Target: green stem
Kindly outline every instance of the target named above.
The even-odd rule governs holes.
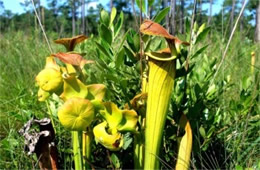
[[[91,146],[93,139],[93,135],[91,130],[90,130],[86,132],[83,132],[82,143],[83,160],[83,164],[86,170],[87,169],[91,169],[91,167],[86,160],[86,158],[89,162],[90,161],[91,151]]]
[[[73,148],[74,160],[75,166],[75,170],[80,170],[84,169],[82,167],[82,162],[81,149],[80,144],[82,132],[78,131],[72,131],[72,138]]]
[[[143,139],[142,134],[136,134],[134,137],[134,168],[137,169],[143,169],[144,149],[144,143]]]
[[[149,76],[148,81],[149,79],[148,91],[147,110],[146,117],[145,140],[145,160],[144,169],[159,169],[159,156],[161,145],[163,131],[167,114],[168,108],[169,103],[174,83],[174,79],[176,70],[176,62],[175,60],[164,62],[166,61],[160,61],[150,60],[149,63],[150,68],[149,72]]]
[[[45,101],[48,112],[50,116],[51,122],[54,129],[55,134],[56,133],[56,129],[54,121],[52,112],[49,105],[48,101]]]
[[[143,115],[141,111],[139,113],[139,120],[138,120],[141,126],[140,129],[140,133],[135,134],[134,139],[134,165],[135,169],[143,169],[144,167],[144,146],[145,138],[144,140],[145,122],[145,112]],[[142,93],[147,93],[148,87],[147,77],[146,73],[148,72],[144,71],[142,77]]]

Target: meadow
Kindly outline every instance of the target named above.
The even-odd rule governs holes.
[[[260,130],[260,90],[259,86],[260,76],[260,62],[259,58],[260,50],[259,45],[249,38],[242,36],[243,32],[236,31],[228,49],[225,59],[221,61],[229,37],[222,34],[212,26],[206,34],[195,38],[196,42],[188,49],[191,69],[184,77],[180,76],[176,78],[171,96],[169,109],[162,138],[161,154],[158,159],[163,169],[170,169],[175,166],[177,154],[176,146],[181,135],[178,123],[180,117],[178,113],[183,112],[189,119],[193,133],[193,142],[190,163],[190,169],[260,169]],[[17,133],[27,121],[34,117],[39,119],[50,116],[51,110],[56,131],[55,140],[58,151],[58,161],[61,169],[74,169],[74,162],[70,131],[64,129],[57,115],[60,105],[55,96],[49,100],[49,107],[46,107],[46,102],[39,102],[37,98],[38,88],[35,81],[35,77],[44,67],[46,58],[51,54],[40,30],[33,30],[32,32],[12,31],[0,34],[0,118],[0,169],[38,169],[38,161],[35,155],[28,156],[24,150],[24,137]],[[105,100],[109,100],[119,105],[123,106],[127,103],[141,91],[141,82],[140,77],[142,72],[138,58],[138,52],[141,46],[136,45],[135,39],[138,33],[133,30],[127,32],[119,29],[119,34],[113,33],[115,37],[111,39],[100,29],[98,35],[88,38],[74,49],[80,53],[85,53],[84,58],[95,61],[95,64],[87,65],[83,69],[87,73],[86,83],[103,83],[107,88]],[[93,151],[90,157],[92,168],[128,169],[133,168],[133,135],[127,133],[129,145],[119,151],[111,151],[97,143],[92,143]],[[57,35],[47,33],[54,53],[64,52],[65,48],[56,44],[52,41],[58,39]],[[160,38],[155,38],[155,42],[151,45],[150,49],[160,49],[166,46],[165,41]],[[176,36],[189,42],[190,31]],[[198,25],[194,32],[197,33],[201,25]],[[103,41],[110,41],[109,45]],[[100,20],[100,25],[105,21]]]

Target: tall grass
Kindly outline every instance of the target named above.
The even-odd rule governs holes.
[[[0,36],[0,134],[0,169],[37,169],[37,161],[35,157],[24,156],[23,147],[23,139],[18,135],[18,131],[24,123],[34,116],[40,117],[47,117],[47,111],[45,105],[37,101],[37,90],[34,79],[36,75],[44,66],[44,58],[50,54],[49,50],[44,40],[34,33],[34,36],[27,36],[21,31],[17,32],[11,32]],[[240,33],[236,33],[232,41],[225,60],[215,80],[217,82],[227,78],[227,76],[231,76],[230,83],[232,86],[225,90],[223,97],[219,95],[221,108],[223,112],[219,118],[221,122],[218,128],[218,132],[207,151],[201,150],[200,160],[193,158],[193,162],[191,166],[195,168],[195,163],[200,162],[202,168],[234,168],[237,164],[246,167],[256,167],[259,159],[259,142],[259,125],[260,119],[257,115],[257,108],[259,115],[260,104],[254,105],[254,110],[249,110],[246,112],[232,110],[231,101],[234,101],[237,105],[241,104],[241,91],[244,77],[248,77],[252,76],[259,80],[260,62],[259,58],[260,50],[259,46],[255,45],[252,40],[245,38],[241,39]],[[197,58],[196,63],[202,64],[204,55],[208,56],[209,60],[216,59],[218,64],[221,59],[223,49],[227,42],[218,33],[213,31],[210,37],[200,44],[202,45],[209,44],[209,46],[205,52]],[[69,140],[69,135],[57,122],[57,138],[56,140],[62,161],[60,163],[64,169],[72,169],[72,158]],[[251,51],[255,51],[257,56],[254,75],[250,71]],[[253,96],[259,94],[259,81],[252,81],[250,88]],[[94,53],[94,47],[88,45],[85,49],[91,48],[92,58],[95,58]],[[64,49],[58,49],[57,46],[52,45],[56,52]],[[223,149],[221,153],[215,151],[219,148]],[[219,156],[225,156],[224,160],[219,158]],[[252,98],[259,101],[259,98]]]

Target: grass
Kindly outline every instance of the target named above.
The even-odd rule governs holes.
[[[260,119],[258,114],[260,110],[259,93],[259,82],[260,60],[259,61],[260,48],[247,38],[241,40],[238,32],[232,41],[225,60],[215,81],[216,82],[223,80],[229,75],[231,78],[230,82],[231,86],[225,90],[222,96],[218,96],[220,101],[221,114],[217,118],[221,119],[217,127],[216,134],[212,138],[209,146],[205,151],[201,146],[199,157],[193,157],[191,167],[194,168],[215,168],[213,169],[229,168],[233,169],[238,165],[245,167],[259,168],[260,152],[259,125]],[[24,123],[34,116],[38,118],[47,117],[47,110],[45,104],[37,102],[37,88],[34,81],[35,76],[44,66],[44,58],[50,54],[47,46],[42,38],[29,35],[24,35],[24,32],[10,32],[0,36],[0,113],[0,169],[38,169],[36,157],[26,156],[23,150],[23,138],[17,133]],[[73,168],[71,144],[69,139],[71,135],[61,127],[55,118],[57,132],[56,137],[56,141],[60,155],[62,168],[69,169]],[[211,60],[216,59],[219,64],[226,41],[218,34],[213,31],[211,38],[201,43],[202,45],[209,44],[209,48],[203,54],[199,56],[196,62],[200,63],[205,61],[201,58],[205,55]],[[250,73],[251,59],[250,53],[255,50],[257,60],[254,74]],[[243,81],[244,77],[255,77],[255,80],[243,92]],[[89,45],[83,49],[91,49],[91,56],[95,55],[93,47]],[[52,45],[55,51],[64,50]],[[246,105],[247,100],[249,100],[249,105]],[[170,152],[168,157],[173,157]],[[224,159],[219,157],[224,155]]]
[[[23,150],[23,138],[18,133],[18,131],[23,125],[26,122],[34,116],[38,118],[47,117],[47,111],[45,105],[37,101],[37,93],[38,89],[35,85],[35,76],[44,66],[44,58],[50,54],[46,45],[40,38],[33,38],[36,36],[28,36],[24,35],[24,32],[17,32],[15,33],[8,33],[0,36],[1,37],[0,48],[1,48],[0,53],[1,58],[0,63],[0,107],[0,141],[1,139],[0,148],[0,153],[1,157],[0,164],[0,168],[9,169],[20,169],[37,168],[37,163],[35,158],[26,156]]]

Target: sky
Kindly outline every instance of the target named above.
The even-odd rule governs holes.
[[[25,0],[3,0],[4,5],[5,9],[13,11],[11,12],[13,13],[20,14],[24,12],[24,8],[19,4]],[[217,13],[221,10],[221,6],[223,2],[223,0],[216,0],[216,1],[213,5],[213,15]],[[88,5],[90,8],[90,6],[95,7],[98,3],[102,3],[104,7],[105,6],[108,4],[109,0],[98,0],[98,2],[94,2]],[[42,5],[46,7],[47,7],[47,1],[45,0],[41,0]],[[207,9],[209,6],[204,4],[203,9]]]
[[[24,2],[24,0],[2,0],[4,4],[4,8],[7,10],[11,10],[13,12],[11,13],[20,14],[25,12],[24,8],[19,4]],[[88,7],[94,7],[94,9],[96,5],[100,3],[102,3],[105,7],[108,4],[109,0],[98,0],[97,2],[93,2],[88,4]],[[47,7],[47,0],[41,0],[41,4],[46,7]],[[62,0],[58,0],[60,1]]]

